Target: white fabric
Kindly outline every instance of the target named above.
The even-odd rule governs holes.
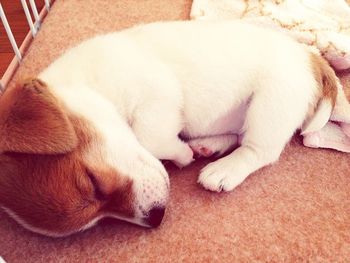
[[[300,42],[317,47],[325,57],[333,66],[336,70],[341,70],[350,68],[350,6],[343,0],[259,0],[193,0],[191,12],[191,19],[241,19],[248,22],[281,30],[293,36]]]
[[[334,149],[345,152],[350,152],[350,139],[344,132],[341,126],[331,122],[328,122],[324,128],[317,132],[311,133],[304,137],[303,141],[304,145],[309,147],[316,148],[327,148]]]

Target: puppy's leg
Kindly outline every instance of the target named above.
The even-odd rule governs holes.
[[[161,160],[171,160],[179,167],[185,167],[193,161],[193,152],[189,145],[179,139],[178,135],[182,129],[182,117],[178,106],[172,107],[172,105],[157,105],[146,107],[139,111],[132,125],[134,132],[139,141],[152,155]]]
[[[303,112],[303,105],[292,112],[293,104],[297,105],[296,101],[288,101],[281,99],[281,95],[271,99],[265,99],[264,94],[260,94],[260,98],[257,94],[253,98],[247,112],[245,124],[245,133],[240,147],[236,149],[233,153],[210,164],[203,168],[197,181],[207,189],[214,191],[228,191],[232,190],[238,185],[251,173],[262,167],[271,163],[277,160],[285,145],[302,122],[304,117]]]
[[[220,156],[229,151],[237,147],[239,143],[238,135],[232,134],[228,134],[226,135],[222,135],[203,137],[192,139],[187,142],[195,154],[199,157],[209,157],[213,155]]]

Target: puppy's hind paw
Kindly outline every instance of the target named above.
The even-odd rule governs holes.
[[[238,146],[238,136],[233,134],[228,134],[230,135],[222,135],[207,137],[198,138],[190,140],[188,143],[192,149],[196,157],[210,157],[214,155],[219,156],[220,156]]]
[[[195,158],[204,157],[209,157],[213,155],[215,153],[212,150],[206,147],[199,144],[200,145],[192,145],[190,146],[193,151]]]

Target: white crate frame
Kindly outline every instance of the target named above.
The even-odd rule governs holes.
[[[49,12],[54,0],[44,0],[45,5],[39,13],[36,5],[35,0],[17,0],[21,2],[23,8],[24,14],[26,17],[30,30],[22,43],[18,45],[12,33],[11,27],[6,17],[5,12],[0,2],[0,18],[4,27],[10,43],[14,52],[14,57],[11,62],[8,66],[7,69],[3,75],[0,80],[0,94],[4,91],[6,87],[16,70],[18,66],[21,62],[24,54],[26,50],[37,33],[40,29],[41,23],[45,17],[48,12]],[[33,21],[32,17],[30,11],[30,8],[35,19]],[[31,8],[28,7],[28,1]]]

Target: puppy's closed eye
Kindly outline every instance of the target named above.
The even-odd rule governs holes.
[[[88,178],[89,178],[94,190],[95,198],[102,201],[107,199],[107,197],[105,193],[104,193],[100,184],[98,180],[96,175],[91,171],[88,168],[86,171]]]

